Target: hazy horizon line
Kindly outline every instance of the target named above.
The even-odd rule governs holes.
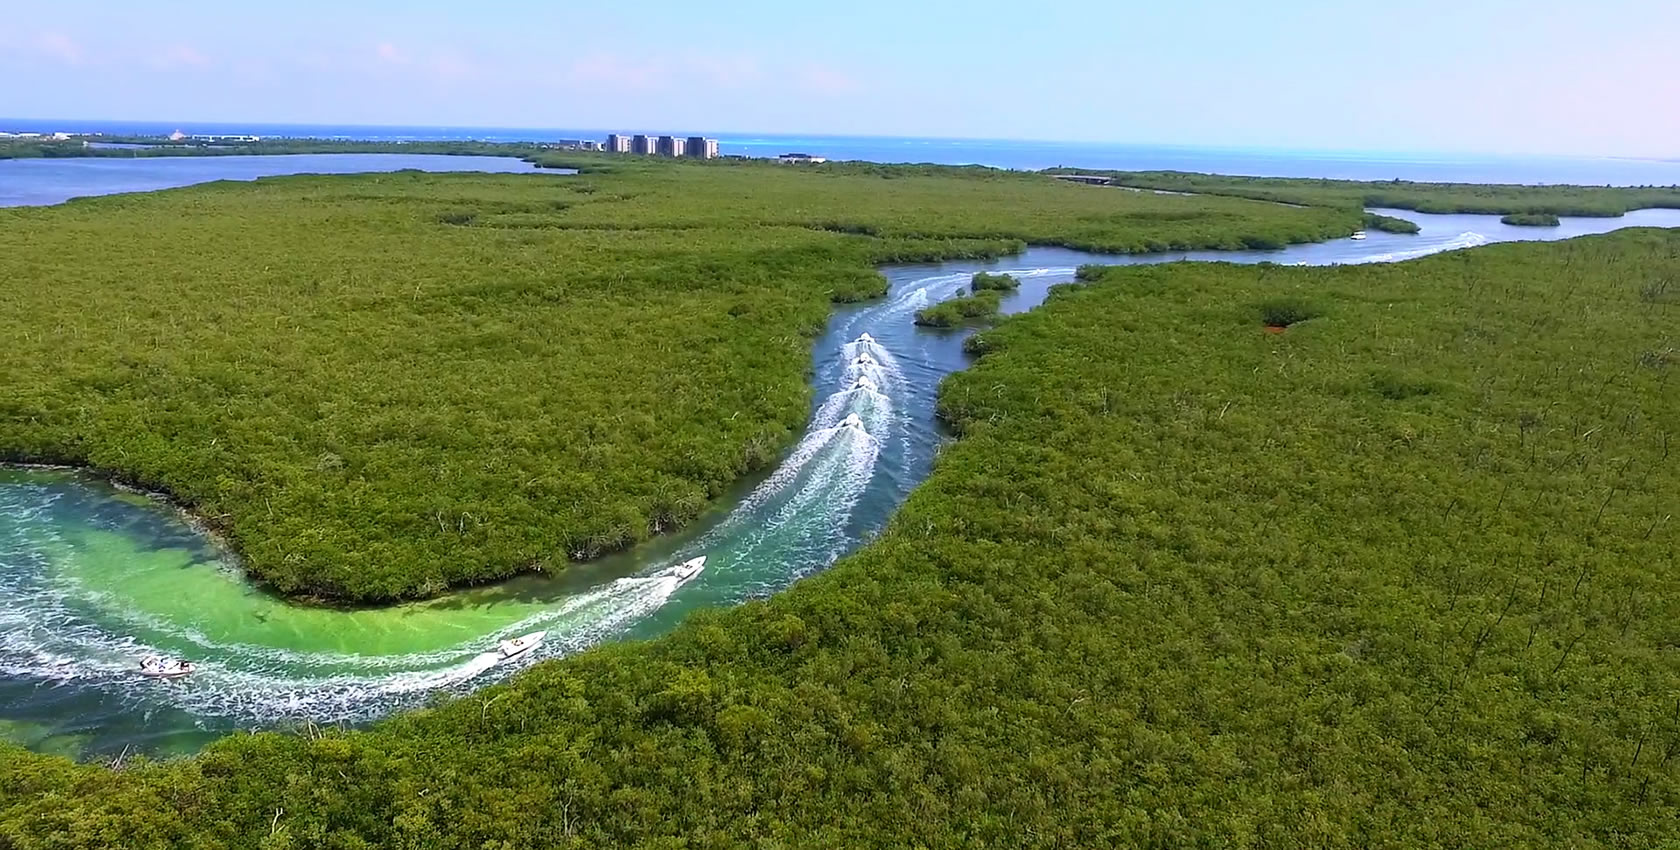
[[[1261,144],[1242,146],[1200,142],[1095,140],[1023,137],[862,134],[751,130],[676,131],[668,129],[638,132],[677,135],[705,135],[738,143],[753,137],[879,140],[924,140],[944,142],[976,142],[1053,145],[1156,148],[1176,148],[1217,151],[1418,156],[1476,156],[1502,158],[1568,158],[1670,162],[1680,160],[1680,153],[1663,155],[1640,155],[1572,152],[1506,152],[1472,148],[1392,149],[1341,147],[1297,147]],[[263,120],[118,118],[36,118],[20,116],[0,116],[0,131],[8,121],[48,124],[109,123],[208,125],[263,127],[298,127],[387,130],[394,129],[417,129],[471,131],[590,132],[601,134],[638,131],[626,128],[468,124],[374,123]],[[55,132],[75,132],[75,127],[59,127]]]

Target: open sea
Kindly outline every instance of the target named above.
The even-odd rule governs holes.
[[[1196,171],[1236,175],[1493,183],[1612,185],[1621,186],[1680,185],[1680,156],[1674,159],[1357,151],[1295,150],[1204,146],[1008,140],[726,133],[670,128],[482,128],[435,126],[381,126],[8,119],[0,117],[0,132],[97,133],[112,135],[166,135],[178,129],[189,134],[247,134],[268,137],[299,137],[389,141],[475,140],[501,142],[550,142],[562,139],[602,139],[608,132],[711,136],[719,139],[721,154],[764,158],[796,151],[838,160],[982,165],[1009,169],[1032,170],[1061,166],[1099,169]]]

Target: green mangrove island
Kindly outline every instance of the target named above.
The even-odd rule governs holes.
[[[970,277],[970,291],[976,294],[986,291],[1010,292],[1019,289],[1020,281],[1010,274],[979,272]]]
[[[1002,294],[996,290],[982,290],[969,295],[956,297],[917,311],[914,321],[917,325],[935,328],[950,328],[970,324],[983,324],[992,322],[998,317]]]
[[[1044,304],[972,337],[977,362],[942,385],[938,411],[958,435],[885,531],[856,554],[768,599],[693,615],[671,634],[541,663],[507,683],[354,731],[231,735],[192,758],[101,766],[0,748],[0,848],[557,847],[1663,846],[1680,839],[1680,634],[1676,339],[1680,332],[1680,231],[1631,230],[1567,242],[1495,245],[1397,264],[1304,268],[1197,263],[1083,269]],[[571,157],[581,176],[396,174],[269,179],[0,212],[0,455],[84,465],[174,494],[229,535],[255,576],[286,592],[361,602],[408,597],[591,556],[687,521],[733,479],[776,456],[808,412],[809,343],[834,301],[879,295],[878,262],[1007,254],[1027,242],[1121,251],[1242,246],[1344,237],[1364,220],[1352,189],[1286,193],[1294,207],[1234,197],[1103,191],[1029,175],[960,168],[657,163]],[[1474,190],[1409,188],[1417,204],[1456,205]]]
[[[1514,213],[1501,216],[1501,222],[1508,225],[1519,226],[1556,227],[1561,225],[1561,221],[1557,215],[1550,213]]]
[[[914,319],[916,325],[933,328],[953,328],[968,325],[980,325],[992,323],[998,317],[1002,296],[1019,289],[1020,281],[1010,274],[978,272],[970,280],[968,295],[952,298],[916,312]]]
[[[1406,219],[1374,213],[1367,212],[1364,216],[1364,225],[1366,229],[1392,233],[1407,234],[1414,234],[1420,232],[1420,226],[1414,222]]]

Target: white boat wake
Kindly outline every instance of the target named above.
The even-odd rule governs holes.
[[[606,582],[493,631],[435,651],[377,655],[315,651],[216,640],[198,631],[137,609],[110,593],[86,587],[69,575],[56,575],[44,551],[75,551],[42,520],[55,498],[40,490],[38,502],[0,505],[17,529],[30,526],[30,540],[19,533],[0,548],[0,563],[21,564],[35,579],[0,587],[0,675],[39,681],[46,685],[95,688],[141,705],[164,704],[199,716],[262,724],[307,720],[318,723],[360,722],[422,703],[436,693],[464,693],[540,659],[575,653],[622,634],[666,605],[680,587],[697,577],[671,565]],[[780,465],[691,549],[713,552],[712,571],[768,557],[786,561],[780,581],[821,569],[849,548],[844,528],[873,475],[880,454],[881,436],[901,427],[891,394],[903,388],[903,376],[892,353],[867,333],[841,346],[830,368],[838,373],[837,389],[815,409],[806,434]],[[196,667],[191,675],[165,684],[136,676],[136,660],[151,654],[188,657]],[[548,635],[537,647],[508,660],[494,649],[499,641],[537,630]],[[155,642],[175,644],[165,652]]]
[[[309,650],[287,648],[288,632],[322,622],[280,613],[272,628],[247,630],[235,606],[219,619],[172,621],[166,604],[138,605],[107,568],[76,570],[62,564],[106,564],[79,539],[65,539],[53,523],[86,521],[73,509],[58,510],[62,492],[21,484],[0,484],[0,678],[43,692],[76,694],[104,717],[178,708],[197,724],[216,717],[215,729],[296,721],[358,723],[425,702],[437,694],[464,694],[542,659],[571,654],[625,635],[649,634],[678,620],[690,607],[728,604],[779,590],[794,579],[823,569],[858,544],[909,490],[940,438],[932,423],[933,393],[939,379],[962,361],[953,338],[911,331],[909,313],[967,291],[970,271],[900,281],[886,299],[836,318],[829,337],[819,347],[816,382],[829,393],[814,405],[805,432],[783,460],[733,507],[694,532],[688,544],[634,575],[605,579],[551,602],[527,599],[456,621],[446,612],[411,641],[396,618],[374,619],[365,634],[395,637],[384,646],[424,647],[426,651],[334,651],[335,642],[295,641]],[[139,658],[155,654],[186,658],[197,665],[191,676],[168,682],[143,679],[135,673]],[[1484,244],[1487,238],[1468,231],[1441,242],[1342,262],[1391,261]],[[499,641],[539,630],[548,635],[537,648],[509,660],[494,650]],[[1057,266],[1001,271],[1038,284],[1073,278],[1074,268]],[[711,558],[703,574],[682,576],[675,562],[704,552]],[[900,328],[891,349],[872,335]]]
[[[1414,259],[1434,254],[1480,246],[1487,244],[1489,240],[1484,235],[1471,231],[1467,231],[1446,241],[1413,249],[1374,254],[1346,261],[1349,264],[1356,264],[1394,262],[1410,259]]]

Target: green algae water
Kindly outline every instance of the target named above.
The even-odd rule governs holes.
[[[885,268],[892,289],[886,299],[838,310],[814,348],[815,401],[807,432],[773,471],[742,484],[684,533],[550,577],[531,576],[422,603],[377,609],[345,610],[289,604],[244,581],[237,560],[169,504],[63,469],[0,469],[0,735],[37,750],[90,759],[133,749],[164,756],[195,751],[210,739],[244,729],[361,723],[500,680],[541,659],[563,656],[609,640],[657,636],[697,608],[731,605],[768,595],[832,563],[879,531],[914,486],[925,478],[942,438],[933,407],[940,379],[967,364],[961,348],[966,332],[925,331],[912,326],[913,311],[964,292],[973,271],[1009,272],[1023,279],[1021,289],[1003,299],[1005,313],[1029,309],[1086,262],[1122,264],[1191,260],[1325,264],[1395,260],[1510,238],[1535,238],[1533,229],[1503,227],[1490,217],[1407,214],[1424,227],[1416,236],[1385,234],[1271,251],[1105,257],[1058,249],[1036,249],[1010,259]],[[193,660],[199,670],[185,679],[161,682],[136,675],[138,660],[153,653]],[[1673,216],[1567,221],[1558,237],[1641,224],[1680,225],[1680,211],[1643,211]],[[540,649],[504,663],[491,651],[499,640],[540,629],[549,631]],[[674,575],[673,565],[701,553],[709,557],[705,571],[687,582]]]
[[[193,751],[215,737],[240,729],[358,723],[499,680],[538,659],[571,653],[610,639],[659,634],[696,607],[725,605],[774,592],[800,576],[827,566],[879,526],[917,480],[937,441],[929,400],[918,416],[898,400],[926,395],[911,388],[893,353],[860,328],[874,317],[903,314],[902,332],[909,334],[908,312],[927,299],[916,290],[837,316],[818,345],[817,398],[807,432],[772,471],[741,484],[687,532],[550,577],[529,576],[420,603],[381,608],[339,609],[289,603],[244,580],[236,558],[168,502],[65,469],[0,468],[0,733],[36,749],[89,758],[130,749],[165,755]],[[197,670],[183,679],[164,681],[138,676],[138,659],[155,654],[192,660]],[[538,629],[549,634],[538,650],[508,661],[493,652],[498,641]],[[709,557],[707,569],[685,581],[674,566],[701,553]],[[962,362],[956,358],[926,374],[945,374]]]

